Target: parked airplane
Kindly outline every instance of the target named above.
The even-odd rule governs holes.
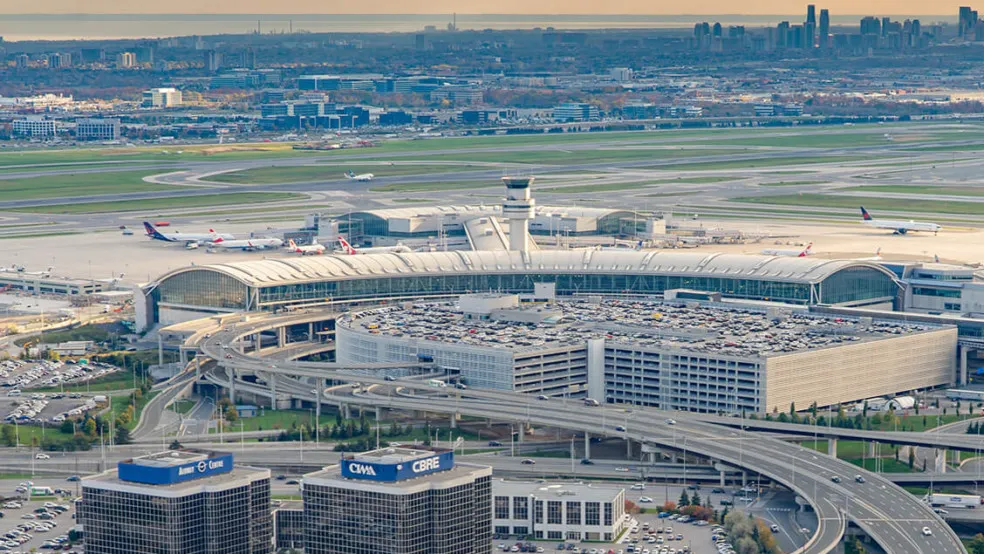
[[[359,182],[366,182],[374,180],[374,174],[370,173],[361,174],[357,175],[352,171],[348,171],[345,175],[349,180],[355,180]]]
[[[253,251],[265,249],[278,248],[283,246],[283,240],[276,238],[260,238],[236,240],[225,240],[221,238],[217,239],[208,243],[208,247],[226,249],[237,249],[245,251]]]
[[[181,242],[187,245],[215,241],[216,239],[229,240],[234,239],[234,236],[230,234],[221,234],[214,231],[214,229],[209,229],[209,233],[183,233],[179,231],[169,232],[161,232],[148,222],[143,222],[147,236],[152,239],[168,242]]]
[[[880,261],[884,258],[880,255],[881,249],[879,247],[876,251],[874,256],[870,257],[855,258],[856,261]]]
[[[302,255],[323,255],[327,247],[314,241],[311,245],[297,246],[293,239],[288,240],[288,252],[298,253]]]
[[[348,255],[374,254],[383,253],[405,253],[413,251],[409,247],[399,244],[392,246],[379,247],[361,248],[357,249],[350,245],[343,237],[339,236],[338,241],[341,248],[334,251],[335,254]]]
[[[862,206],[860,208],[864,223],[875,228],[888,229],[892,229],[895,234],[905,235],[908,231],[921,231],[937,233],[942,229],[941,225],[935,223],[927,222],[888,220],[873,219],[866,209]]]
[[[813,254],[812,249],[813,244],[811,241],[803,250],[790,249],[766,249],[761,251],[761,254],[765,255],[789,257],[806,257]]]

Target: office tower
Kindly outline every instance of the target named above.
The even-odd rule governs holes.
[[[269,554],[272,550],[272,522],[270,510],[270,470],[233,465],[233,454],[195,450],[174,450],[122,461],[112,470],[84,478],[82,482],[83,499],[78,509],[78,520],[84,529],[85,551],[89,554],[131,554],[139,552],[165,554]]]
[[[883,17],[881,21],[881,35],[886,36],[889,31],[889,26],[891,22],[890,17]]]
[[[971,30],[976,26],[977,18],[976,11],[972,10],[971,7],[965,6],[959,7],[958,24],[958,36],[963,37],[967,35],[969,30]]]
[[[816,43],[816,31],[817,27],[816,10],[815,5],[811,4],[807,6],[807,15],[806,20],[804,23],[804,34],[805,48],[813,48]]]
[[[777,42],[776,46],[779,48],[784,48],[789,47],[788,40],[790,24],[788,21],[782,21],[777,26]]]
[[[881,26],[880,22],[876,17],[868,16],[862,19],[860,23],[860,33],[863,35],[881,35]]]
[[[830,18],[828,9],[821,9],[820,13],[819,24],[818,43],[820,48],[825,48],[829,47],[830,33]]]
[[[302,483],[304,507],[304,550],[306,554],[491,554],[492,543],[491,468],[467,464],[455,464],[453,451],[430,449],[390,448],[344,456],[339,464],[304,476]]]
[[[712,36],[715,37],[721,37],[722,35],[722,25],[718,22],[717,22],[713,25]]]
[[[813,23],[815,26],[817,22],[816,17],[816,12],[815,5],[811,4],[807,6],[807,14],[806,23]]]
[[[256,52],[252,48],[248,48],[241,53],[241,60],[240,67],[248,69],[255,69],[256,63]]]
[[[213,50],[207,50],[203,52],[203,66],[206,71],[211,72],[216,72],[221,68],[222,62],[222,54]]]
[[[133,68],[136,64],[136,59],[135,55],[131,52],[122,52],[117,54],[116,63],[117,68]]]

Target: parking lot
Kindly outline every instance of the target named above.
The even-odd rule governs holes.
[[[82,546],[72,546],[68,540],[69,531],[75,526],[75,506],[68,486],[62,487],[65,494],[53,495],[48,494],[28,500],[26,494],[16,489],[27,490],[31,488],[30,481],[20,481],[4,480],[2,493],[7,499],[0,507],[3,516],[0,520],[0,552],[13,554],[53,550],[82,553]]]
[[[42,360],[36,361],[6,360],[0,363],[0,386],[8,390],[19,390],[31,388],[76,386],[121,370],[117,367],[99,362],[93,362],[86,364],[80,364],[70,361],[63,362]]]
[[[69,417],[79,416],[84,412],[97,406],[95,397],[87,397],[79,393],[64,394],[60,393],[27,393],[13,396],[6,396],[0,395],[0,418],[5,423],[34,424],[40,425],[43,421],[45,425],[56,426]]]

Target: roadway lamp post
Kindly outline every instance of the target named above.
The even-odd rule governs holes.
[[[315,438],[316,446],[320,441],[320,412],[321,398],[319,390],[315,389],[310,390],[315,396],[315,406],[316,410],[315,423]]]

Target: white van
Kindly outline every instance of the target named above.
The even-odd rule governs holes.
[[[14,397],[21,396],[21,391],[17,389],[13,389],[13,390],[8,391],[6,396],[9,397]]]

